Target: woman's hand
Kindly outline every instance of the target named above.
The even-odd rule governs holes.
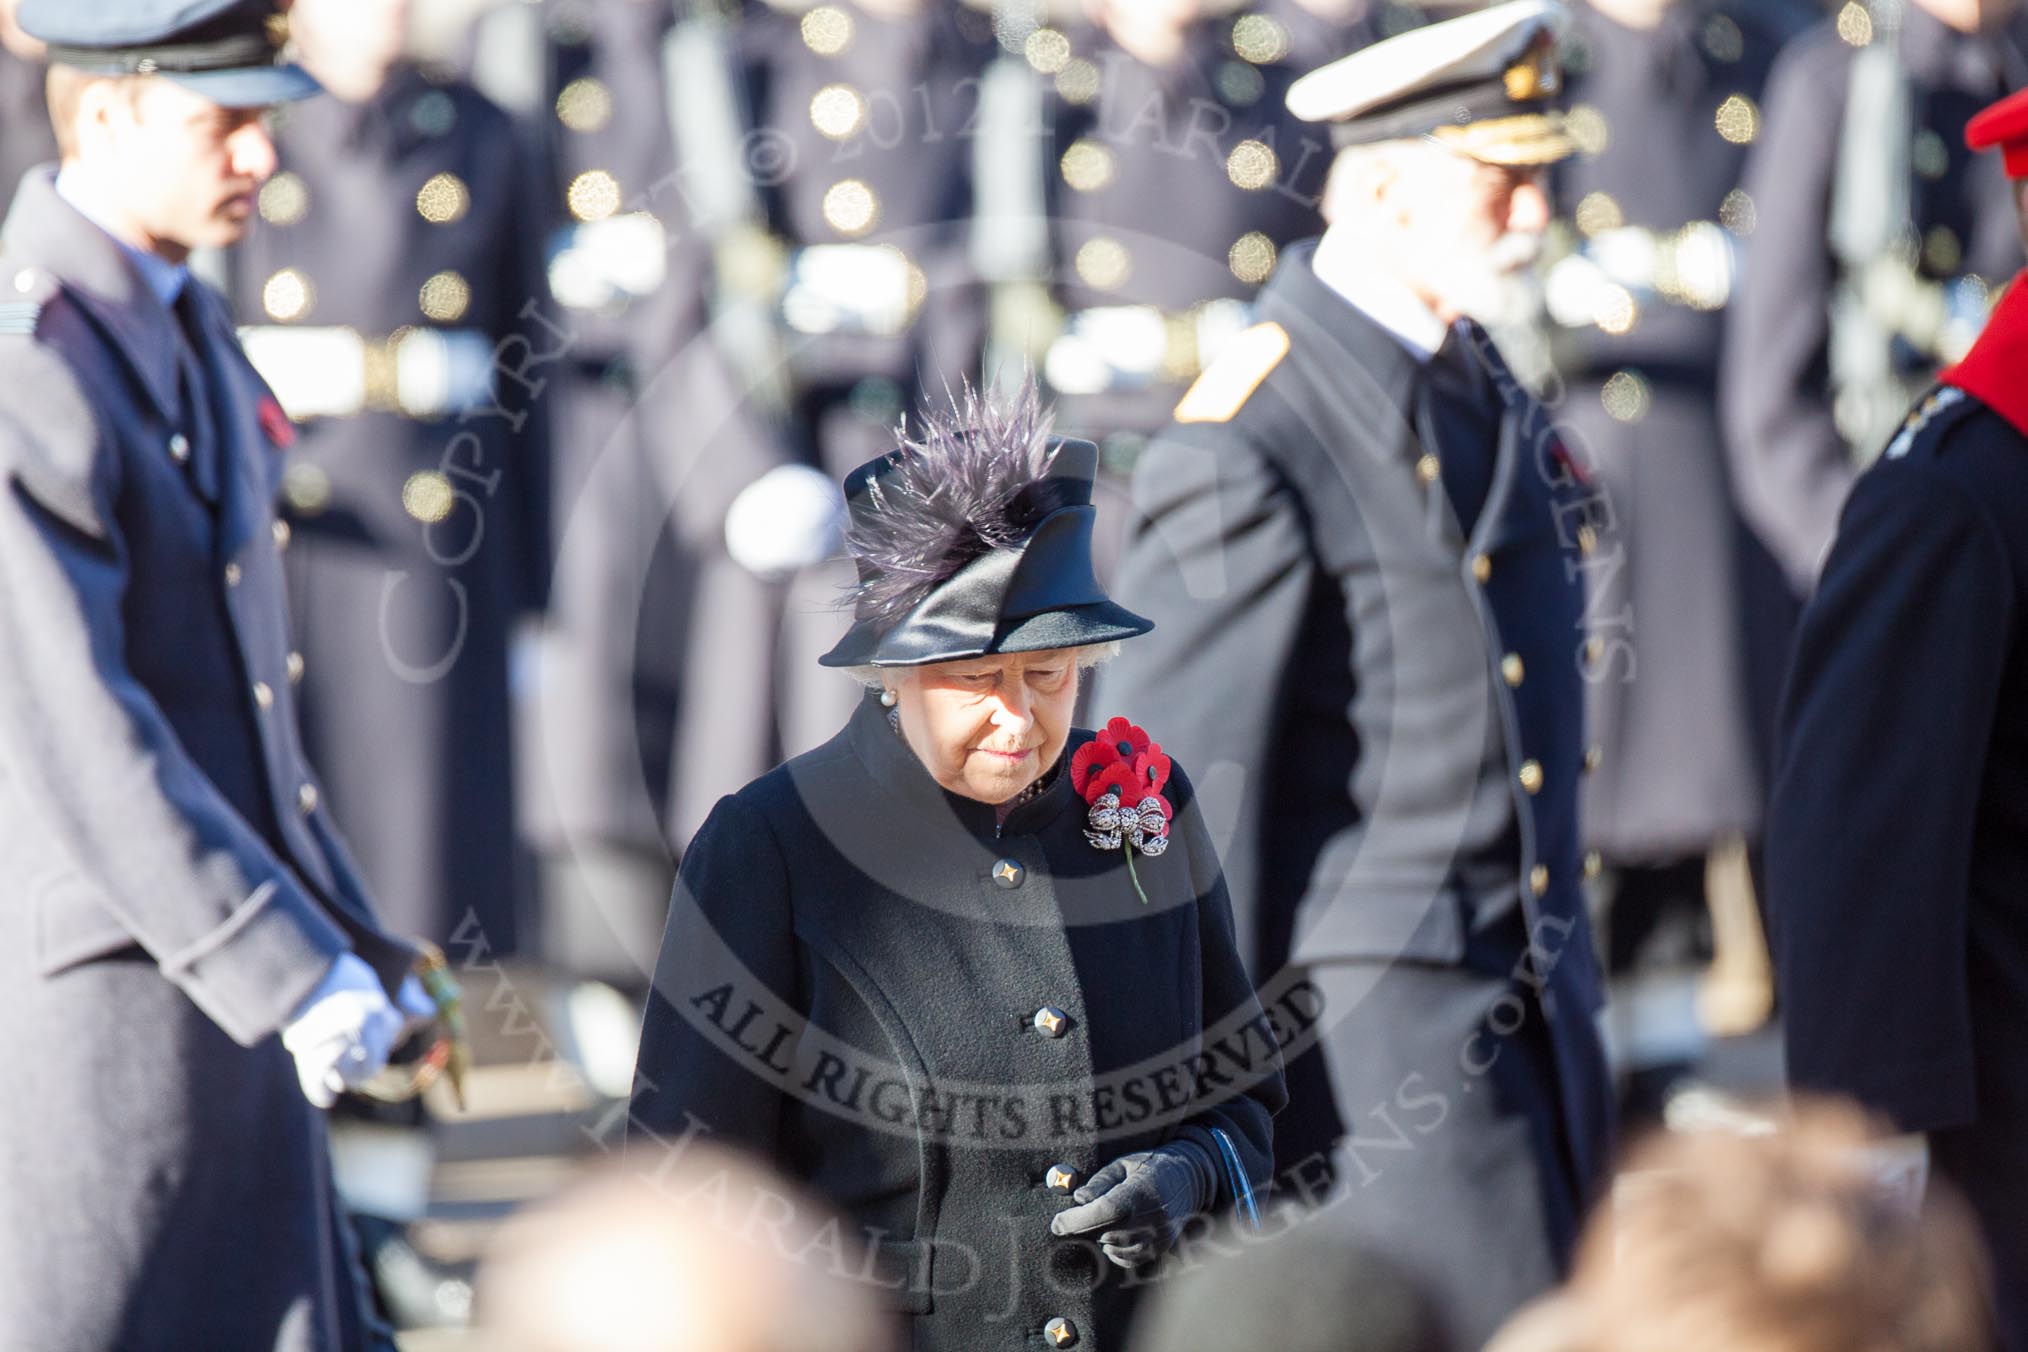
[[[1174,1245],[1189,1218],[1207,1207],[1215,1195],[1215,1166],[1207,1151],[1192,1141],[1176,1140],[1155,1149],[1130,1153],[1104,1166],[1071,1195],[1076,1205],[1053,1218],[1050,1231],[1059,1237],[1097,1233],[1101,1251],[1113,1263],[1125,1269],[1154,1261]]]

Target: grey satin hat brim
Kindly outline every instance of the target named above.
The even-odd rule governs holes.
[[[1014,620],[985,645],[965,644],[955,651],[937,652],[884,641],[893,636],[868,623],[857,623],[837,645],[818,660],[825,667],[871,666],[885,668],[902,668],[983,657],[1083,647],[1129,639],[1152,631],[1153,622],[1109,600],[1043,613]]]

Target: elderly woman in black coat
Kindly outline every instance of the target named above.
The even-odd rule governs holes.
[[[1004,407],[980,400],[848,477],[848,543],[859,567],[854,627],[824,661],[864,679],[868,695],[837,737],[721,801],[685,856],[642,1034],[629,1153],[678,1148],[698,1132],[754,1150],[837,1206],[859,1231],[827,1259],[851,1263],[910,1316],[914,1349],[1119,1348],[1136,1284],[1195,1216],[1232,1206],[1246,1217],[1270,1168],[1270,1116],[1281,1107],[1282,1013],[1261,1010],[1236,952],[1225,886],[1187,781],[1148,733],[1115,719],[1100,736],[1069,726],[1081,669],[1151,626],[1107,599],[1091,571],[1093,445],[1049,437],[1031,392]]]

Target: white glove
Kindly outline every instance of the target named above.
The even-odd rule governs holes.
[[[389,1001],[376,973],[360,958],[349,952],[339,955],[318,987],[305,999],[282,1032],[283,1045],[294,1057],[303,1094],[315,1107],[328,1108],[340,1092],[365,1082],[383,1068],[405,1025],[405,1014]]]
[[[727,551],[735,563],[761,578],[780,579],[836,555],[841,548],[846,507],[840,489],[824,474],[806,465],[783,465],[769,471],[744,488],[729,507],[723,526]]]

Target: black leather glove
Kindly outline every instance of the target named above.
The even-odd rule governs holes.
[[[1154,1261],[1174,1245],[1189,1218],[1208,1207],[1216,1195],[1216,1166],[1209,1152],[1194,1141],[1179,1138],[1155,1149],[1130,1153],[1102,1167],[1070,1195],[1077,1204],[1053,1217],[1050,1231],[1059,1237],[1097,1233],[1101,1250],[1112,1263],[1125,1269]]]

